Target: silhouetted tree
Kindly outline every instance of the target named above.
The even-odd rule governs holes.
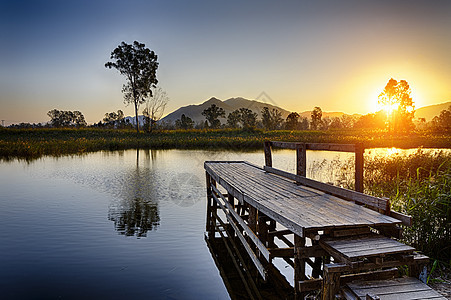
[[[116,126],[119,127],[123,127],[125,124],[124,118],[124,114],[122,110],[119,110],[116,112],[105,113],[105,118],[104,116],[103,121],[112,127]]]
[[[256,125],[257,117],[258,115],[251,110],[246,108],[239,108],[241,123],[244,129],[254,128]]]
[[[237,128],[239,127],[239,123],[241,118],[240,111],[238,110],[236,110],[228,114],[227,119],[227,126],[231,128]]]
[[[185,116],[185,114],[182,114],[180,119],[179,119],[175,121],[175,125],[177,129],[192,129],[194,125],[194,121],[189,117]]]
[[[155,123],[159,121],[163,115],[166,106],[169,101],[169,97],[168,97],[166,92],[160,87],[156,87],[152,89],[152,96],[146,102],[146,106],[143,112],[145,123],[146,131],[151,132]]]
[[[345,114],[343,114],[340,119],[343,128],[352,128],[357,120],[358,118],[358,117]]]
[[[136,129],[139,134],[138,108],[140,104],[144,103],[147,97],[152,97],[152,92],[151,88],[155,86],[158,82],[156,75],[156,71],[158,67],[157,56],[154,52],[147,48],[145,48],[145,44],[134,41],[133,46],[123,42],[115,49],[113,51],[110,58],[114,60],[113,62],[107,62],[104,67],[117,69],[120,73],[126,77],[127,82],[123,86],[122,92],[124,93],[124,103],[134,103],[136,122]]]
[[[315,107],[312,112],[311,115],[311,129],[313,130],[317,130],[321,124],[322,122],[322,111],[320,107]]]
[[[262,121],[263,127],[267,130],[273,130],[277,129],[281,127],[283,121],[282,114],[279,110],[275,109],[269,110],[269,108],[264,106],[261,112],[262,116]]]
[[[446,132],[450,133],[451,131],[451,106],[446,110],[442,110],[439,115],[434,117],[431,122],[432,122],[432,126],[435,131]]]
[[[334,129],[338,129],[343,128],[343,125],[341,119],[339,117],[336,117],[332,118],[330,125],[330,128]]]
[[[219,107],[214,104],[211,105],[211,106],[206,109],[202,112],[202,115],[206,117],[206,120],[210,123],[210,127],[213,128],[218,128],[222,125],[221,124],[220,120],[217,118],[221,117],[225,117],[225,112],[223,108]]]
[[[50,123],[52,127],[73,127],[71,126],[83,127],[87,125],[83,114],[79,111],[62,111],[55,109],[53,109],[46,114],[51,118]]]
[[[363,128],[368,129],[379,129],[384,127],[384,125],[385,119],[382,111],[378,112],[361,116],[354,124],[354,128],[358,128],[363,129]]]
[[[412,118],[413,119],[415,110],[413,101],[411,97],[411,91],[408,83],[404,80],[398,81],[392,78],[388,82],[383,91],[379,96],[379,104],[385,107],[386,115],[386,120],[389,133],[393,128],[395,131],[404,130],[410,130],[413,126]]]
[[[285,125],[287,130],[294,130],[298,129],[299,122],[298,121],[300,117],[300,115],[296,112],[292,112],[287,116]]]
[[[300,117],[299,125],[299,129],[302,130],[307,130],[309,129],[309,125],[308,118],[304,117]]]

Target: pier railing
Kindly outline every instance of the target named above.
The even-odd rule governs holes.
[[[363,179],[364,157],[363,158],[364,151],[364,146],[361,144],[347,144],[313,143],[287,142],[271,141],[267,141],[264,143],[265,165],[272,168],[272,160],[271,147],[297,150],[296,151],[296,174],[300,176],[306,177],[306,150],[338,151],[339,152],[351,152],[355,153],[355,191],[363,193]]]

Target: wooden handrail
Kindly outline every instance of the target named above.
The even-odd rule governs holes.
[[[306,177],[306,150],[338,151],[341,152],[355,152],[355,190],[362,193],[363,191],[363,174],[364,160],[363,156],[364,152],[364,148],[362,144],[345,144],[323,143],[308,143],[292,142],[270,141],[264,141],[265,165],[269,167],[272,167],[271,147],[273,147],[296,150],[296,174],[302,176]]]

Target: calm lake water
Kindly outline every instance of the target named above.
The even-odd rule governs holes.
[[[247,152],[175,150],[131,150],[112,152],[100,152],[79,156],[70,156],[58,158],[46,157],[30,162],[20,161],[0,162],[0,267],[0,299],[229,299],[228,293],[204,239],[206,208],[205,176],[203,165],[204,160],[246,160],[259,165],[264,165],[263,151]],[[276,151],[273,158],[274,166],[294,172],[295,164],[294,151]],[[349,159],[354,154],[319,152],[307,153],[308,163],[325,159]],[[327,176],[310,171],[309,177]]]

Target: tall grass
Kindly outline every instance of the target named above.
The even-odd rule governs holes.
[[[365,191],[376,196],[388,197],[391,201],[393,210],[413,216],[413,223],[411,227],[405,227],[403,237],[406,242],[427,255],[445,262],[449,263],[451,259],[451,155],[442,151],[428,152],[421,149],[411,155],[394,155],[387,157],[376,157],[365,160]]]
[[[447,151],[426,151],[420,148],[412,154],[373,155],[365,154],[364,188],[365,193],[380,197],[385,197],[390,199],[393,210],[412,216],[413,222],[412,227],[404,227],[403,240],[432,258],[437,259],[450,266],[451,254],[451,153]],[[342,161],[335,157],[332,161],[325,160],[313,163],[311,167],[317,173],[323,174],[323,178],[313,178],[320,180],[327,181],[335,185],[350,189],[354,189],[354,158]]]

